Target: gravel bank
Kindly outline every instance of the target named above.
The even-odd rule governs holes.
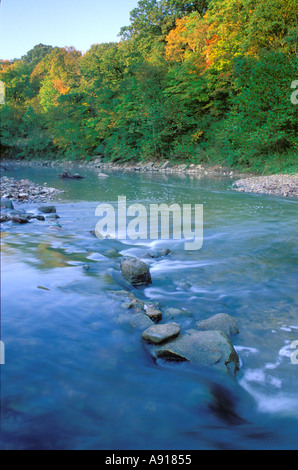
[[[45,184],[44,186],[40,186],[27,179],[17,180],[13,178],[9,178],[5,176],[1,177],[0,191],[1,199],[7,199],[13,201],[17,201],[18,203],[25,202],[42,202],[56,198],[63,191],[53,188],[49,187]]]
[[[289,197],[298,198],[298,175],[274,175],[270,176],[266,176],[252,177],[241,179],[233,183],[233,189],[242,192],[247,192],[263,194],[284,196],[285,197]]]

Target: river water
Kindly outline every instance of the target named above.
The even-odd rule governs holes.
[[[151,174],[111,173],[108,179],[98,178],[94,171],[79,170],[86,178],[82,180],[59,180],[60,168],[21,167],[9,170],[9,175],[66,190],[55,203],[60,218],[57,223],[35,221],[24,226],[8,223],[1,225],[1,336],[5,346],[5,365],[1,365],[1,449],[102,449],[106,450],[147,449],[154,450],[239,449],[298,449],[298,408],[297,389],[298,365],[294,363],[292,343],[298,340],[297,201],[276,197],[238,193],[231,190],[231,179]],[[113,293],[125,287],[118,271],[122,255],[138,256],[150,265],[153,284],[134,293],[142,300],[158,302],[162,311],[172,306],[185,311],[177,321],[184,331],[195,327],[196,322],[218,313],[228,313],[238,320],[240,334],[232,339],[240,358],[242,366],[235,379],[191,364],[155,363],[141,340],[142,329],[132,322],[134,314],[123,309],[123,299]],[[94,212],[99,203],[107,202],[117,207],[118,195],[126,196],[128,204],[141,203],[147,207],[153,203],[204,204],[204,245],[199,251],[184,251],[184,240],[137,241],[99,240],[91,234],[98,220]],[[159,258],[145,258],[147,252],[169,247],[171,255]],[[38,204],[21,205],[28,210],[37,210]]]

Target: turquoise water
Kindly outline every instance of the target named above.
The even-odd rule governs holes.
[[[109,179],[99,179],[94,172],[78,169],[86,178],[78,181],[58,179],[62,169],[29,167],[11,170],[5,175],[23,178],[66,190],[55,203],[61,227],[52,222],[35,222],[22,226],[6,223],[1,225],[1,339],[5,342],[6,364],[1,366],[1,449],[102,449],[106,450],[153,449],[298,449],[298,411],[297,388],[298,366],[291,362],[292,342],[298,340],[297,200],[238,193],[231,190],[231,180],[148,174],[110,173]],[[187,364],[161,364],[153,361],[141,339],[142,329],[132,325],[133,315],[121,306],[124,300],[113,293],[124,286],[119,270],[122,255],[137,256],[150,264],[153,284],[135,293],[141,299],[159,302],[161,308],[178,307],[188,312],[178,320],[183,331],[194,327],[197,321],[218,313],[230,314],[238,319],[240,334],[232,340],[241,359],[241,367],[235,381],[214,371]],[[200,251],[184,251],[184,240],[138,242],[96,239],[90,232],[96,225],[95,209],[99,203],[108,202],[116,207],[119,194],[127,196],[128,205],[139,201],[147,207],[153,203],[204,204],[204,244]],[[172,251],[166,258],[146,259],[147,252],[166,247]],[[38,204],[21,205],[29,210],[37,210]]]

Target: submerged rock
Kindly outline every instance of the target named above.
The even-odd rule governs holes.
[[[83,179],[84,177],[77,173],[73,175],[72,175],[67,171],[66,171],[60,175],[60,178],[63,179]]]
[[[135,287],[144,286],[152,283],[150,272],[148,265],[142,261],[135,258],[129,258],[124,261],[121,265],[122,276]]]
[[[187,361],[196,364],[206,366],[213,366],[234,376],[239,368],[239,358],[235,350],[231,341],[223,331],[215,330],[209,331],[192,332],[180,337],[173,341],[162,346],[156,347],[153,351],[154,356],[158,358],[163,358],[168,360],[181,361]]]
[[[54,206],[42,206],[38,208],[38,211],[45,214],[51,214],[56,213],[56,207]]]
[[[196,325],[197,329],[202,331],[211,330],[220,330],[224,332],[229,336],[233,336],[239,333],[238,326],[236,320],[232,317],[226,314],[217,314],[210,318],[209,319],[197,322]]]
[[[6,198],[1,198],[1,208],[6,209],[14,209],[13,202]]]
[[[145,341],[155,344],[160,344],[166,342],[175,338],[180,334],[181,328],[178,324],[174,323],[167,323],[169,324],[154,325],[149,328],[143,332],[142,337]]]

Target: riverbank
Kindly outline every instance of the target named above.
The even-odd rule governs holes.
[[[9,173],[9,168],[14,167],[31,166],[60,168],[65,171],[73,169],[87,169],[97,171],[101,177],[106,176],[103,172],[108,171],[146,173],[159,173],[167,175],[191,175],[196,178],[207,177],[211,177],[230,178],[233,190],[241,192],[246,192],[281,196],[286,197],[298,198],[298,175],[281,175],[259,176],[222,166],[218,165],[186,164],[174,164],[168,160],[161,162],[148,161],[144,162],[105,162],[100,155],[88,161],[79,161],[57,160],[51,161],[29,160],[22,160],[4,159],[1,165],[1,173]]]
[[[90,169],[104,171],[120,171],[148,173],[153,172],[168,174],[192,174],[202,176],[214,176],[235,178],[236,177],[243,177],[247,175],[240,171],[218,165],[186,164],[173,163],[168,160],[160,162],[155,161],[133,162],[105,162],[100,155],[88,161],[68,160],[20,160],[8,159],[2,160],[2,171],[9,171],[10,166],[25,166],[58,167],[67,170],[74,168]]]
[[[264,176],[244,178],[237,181],[233,184],[233,188],[238,191],[243,192],[248,192],[261,194],[276,195],[281,195],[279,196],[298,198],[298,175],[272,175],[270,176]]]

